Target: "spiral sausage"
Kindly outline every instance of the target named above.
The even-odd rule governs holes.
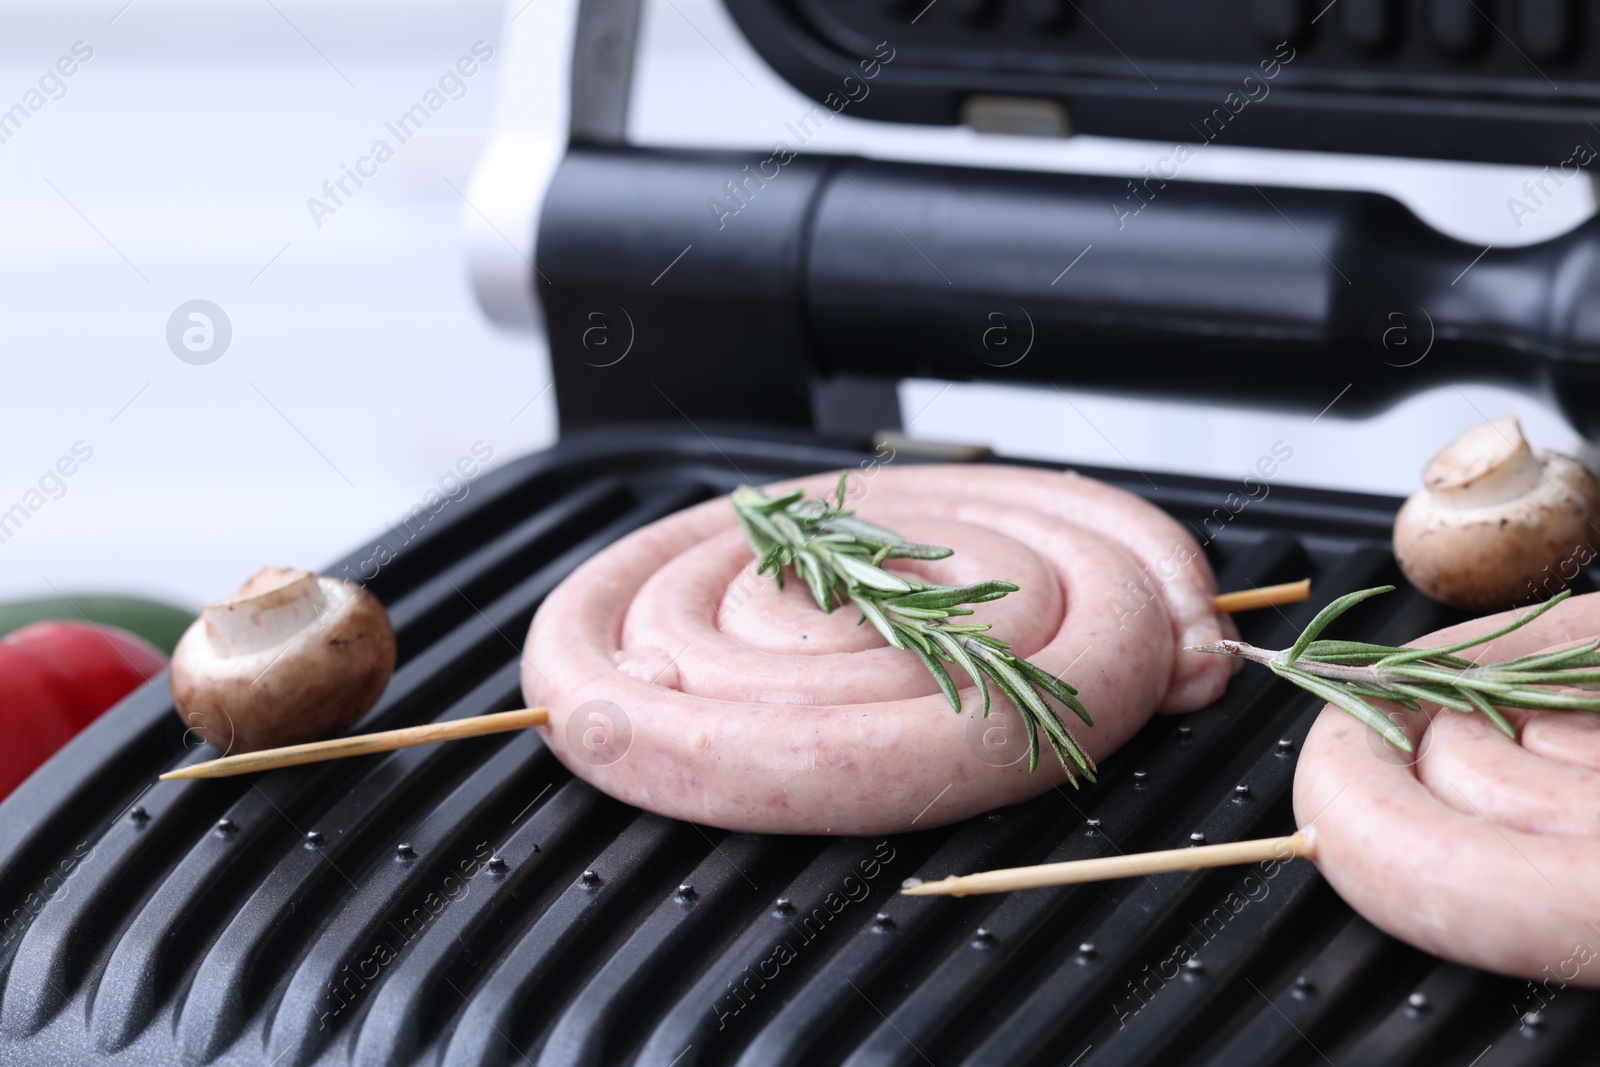
[[[642,528],[593,557],[552,593],[534,618],[523,663],[523,689],[528,702],[551,710],[545,740],[570,769],[615,797],[667,816],[747,832],[874,834],[932,827],[1033,797],[1066,778],[1047,750],[1031,775],[1024,760],[993,755],[997,733],[1009,752],[1024,752],[1015,714],[997,693],[989,722],[975,722],[982,700],[971,684],[961,691],[963,714],[955,715],[917,658],[889,647],[852,609],[820,613],[801,583],[790,581],[781,591],[755,567],[728,501],[717,498]],[[1124,742],[1160,704],[1183,711],[1212,699],[1226,683],[1229,665],[1207,657],[1174,655],[1175,642],[1214,640],[1222,625],[1210,607],[1214,580],[1200,550],[1175,522],[1138,498],[1079,476],[1001,467],[884,468],[851,486],[857,512],[914,540],[951,546],[954,556],[936,561],[891,560],[887,566],[922,582],[956,584],[1001,577],[1022,587],[1004,599],[977,606],[973,621],[990,622],[1017,654],[1075,684],[1096,725],[1086,729],[1067,713],[1068,725],[1091,757],[1103,757]],[[832,491],[837,473],[796,482],[818,497]]]
[[[1325,707],[1307,739],[1294,782],[1295,813],[1302,827],[1311,827],[1317,865],[1341,896],[1370,921],[1396,937],[1449,960],[1507,974],[1587,987],[1600,984],[1600,870],[1600,719],[1583,712],[1540,711],[1515,714],[1521,742],[1512,741],[1479,716],[1425,706],[1420,714],[1386,706],[1407,729],[1418,755],[1405,756],[1340,709]],[[1477,663],[1514,658],[1600,634],[1600,593],[1569,599],[1525,627],[1470,653]],[[1501,626],[1519,612],[1508,612],[1445,629],[1413,643],[1420,647],[1446,644]]]

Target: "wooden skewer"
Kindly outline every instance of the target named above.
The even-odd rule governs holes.
[[[546,708],[535,708],[473,717],[453,721],[228,756],[170,771],[160,776],[162,780],[223,777],[476,736],[543,725],[547,722]],[[1310,579],[1218,595],[1213,599],[1218,613],[1229,613],[1298,602],[1310,598]],[[1191,857],[1208,849],[1183,849],[1181,854]],[[968,892],[1001,891],[997,890],[964,890]],[[936,892],[931,887],[918,892]]]
[[[1311,834],[1301,831],[1288,836],[1213,845],[997,870],[927,882],[909,878],[903,883],[902,892],[908,895],[938,895],[965,896],[1115,879],[1301,857],[1315,859]]]
[[[1304,579],[1300,581],[1221,594],[1214,597],[1215,610],[1220,614],[1232,613],[1301,602],[1309,599],[1311,592],[1311,579]]]
[[[540,707],[484,715],[387,731],[233,755],[176,769],[161,775],[161,779],[217,778],[309,763],[380,752],[545,725],[548,720],[547,709]]]

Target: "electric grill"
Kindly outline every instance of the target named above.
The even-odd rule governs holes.
[[[556,1065],[1413,1064],[1589,1063],[1600,1023],[1596,993],[1500,978],[1439,961],[1384,936],[1350,911],[1307,864],[1205,871],[968,899],[898,897],[901,879],[1287,833],[1296,753],[1321,702],[1261,671],[1243,670],[1217,704],[1188,717],[1159,716],[1103,765],[1102,781],[948,827],[879,840],[742,836],[640,813],[572,778],[530,731],[225,780],[152,783],[159,771],[201,758],[157,678],[87,729],[0,806],[0,1064]],[[898,427],[892,381],[910,375],[1217,389],[1316,410],[1349,385],[1351,407],[1379,404],[1427,381],[1482,375],[1558,387],[1575,417],[1594,367],[1594,223],[1538,249],[1485,253],[1458,290],[1447,283],[1477,252],[1433,234],[1384,197],[1166,183],[1136,220],[1119,217],[1127,182],[794,156],[728,220],[707,207],[764,156],[634,150],[621,143],[637,5],[585,0],[577,28],[572,146],[545,199],[537,263],[564,437],[555,447],[490,473],[418,534],[396,529],[327,570],[389,558],[368,583],[394,619],[400,666],[362,731],[519,707],[519,649],[537,604],[577,564],[633,528],[746,482],[959,452],[899,439],[893,454],[868,434]],[[929,122],[1052,115],[1079,128],[1166,138],[1188,101],[1215,102],[1229,62],[1292,39],[1299,55],[1241,142],[1543,159],[1591,113],[1585,28],[1572,5],[1524,2],[1514,33],[1563,79],[1556,95],[1509,59],[1478,4],[1344,1],[1321,17],[1293,2],[1191,5],[1210,17],[1143,4],[947,3],[939,7],[730,0],[730,8],[773,65],[822,102],[892,28],[897,56],[876,75],[883,118]],[[1402,588],[1347,615],[1340,636],[1395,644],[1459,618],[1404,586],[1388,546],[1396,499],[1274,485],[1245,504],[1229,481],[1126,470],[1084,470],[1159,504],[1196,531],[1227,590],[1311,576],[1316,601],[1239,618],[1248,641],[1280,648],[1332,597],[1386,581]],[[1405,369],[1368,320],[1408,309],[1427,311],[1435,347],[1426,362]],[[1475,112],[1517,137],[1481,142],[1436,117]],[[1112,36],[1163,84],[1159,103],[1106,46]],[[1093,242],[1098,268],[1056,276],[1066,259]],[[1201,946],[1196,961],[1176,966],[1178,943]]]

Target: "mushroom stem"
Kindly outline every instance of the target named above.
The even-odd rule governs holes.
[[[1397,516],[1394,529],[1395,558],[1408,579],[1426,595],[1451,606],[1480,611],[1495,610],[1544,599],[1564,588],[1594,558],[1600,490],[1593,474],[1573,458],[1548,451],[1533,454],[1514,416],[1475,426],[1445,447],[1425,468],[1423,488],[1407,500]]]
[[[1505,417],[1477,426],[1463,434],[1433,459],[1424,472],[1424,485],[1438,505],[1458,510],[1498,506],[1524,496],[1537,487],[1541,477],[1541,470],[1515,417]]]
[[[329,610],[329,598],[317,576],[309,572],[277,568],[263,568],[233,596],[206,605],[201,612],[217,652],[223,656],[245,655],[277,646],[313,624]]]

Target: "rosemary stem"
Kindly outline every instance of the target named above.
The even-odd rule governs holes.
[[[1188,646],[1186,650],[1233,656],[1263,665],[1289,666],[1325,679],[1386,687],[1399,683],[1463,685],[1491,692],[1512,691],[1515,684],[1498,676],[1487,668],[1475,668],[1460,670],[1429,669],[1411,662],[1394,668],[1333,663],[1302,657],[1290,663],[1286,660],[1287,650],[1268,650],[1245,642],[1226,639],[1211,645]]]
[[[1399,679],[1384,672],[1378,672],[1369,667],[1328,663],[1300,658],[1289,664],[1284,660],[1288,650],[1273,650],[1263,649],[1245,642],[1226,639],[1212,645],[1190,646],[1185,650],[1232,656],[1267,666],[1274,664],[1291,666],[1304,672],[1331,680],[1383,685]]]
[[[1543,709],[1600,714],[1600,671],[1587,669],[1599,665],[1600,637],[1576,645],[1502,661],[1482,664],[1454,655],[1518,630],[1568,598],[1566,590],[1508,623],[1464,641],[1433,648],[1391,647],[1351,641],[1317,640],[1319,634],[1337,617],[1368,598],[1393,590],[1387,586],[1346,594],[1320,611],[1289,650],[1272,651],[1231,639],[1204,646],[1191,646],[1191,650],[1247,659],[1338,706],[1378,732],[1402,750],[1411,751],[1410,739],[1370,700],[1389,700],[1415,712],[1426,702],[1464,713],[1481,713],[1514,740],[1516,733],[1501,708]]]

